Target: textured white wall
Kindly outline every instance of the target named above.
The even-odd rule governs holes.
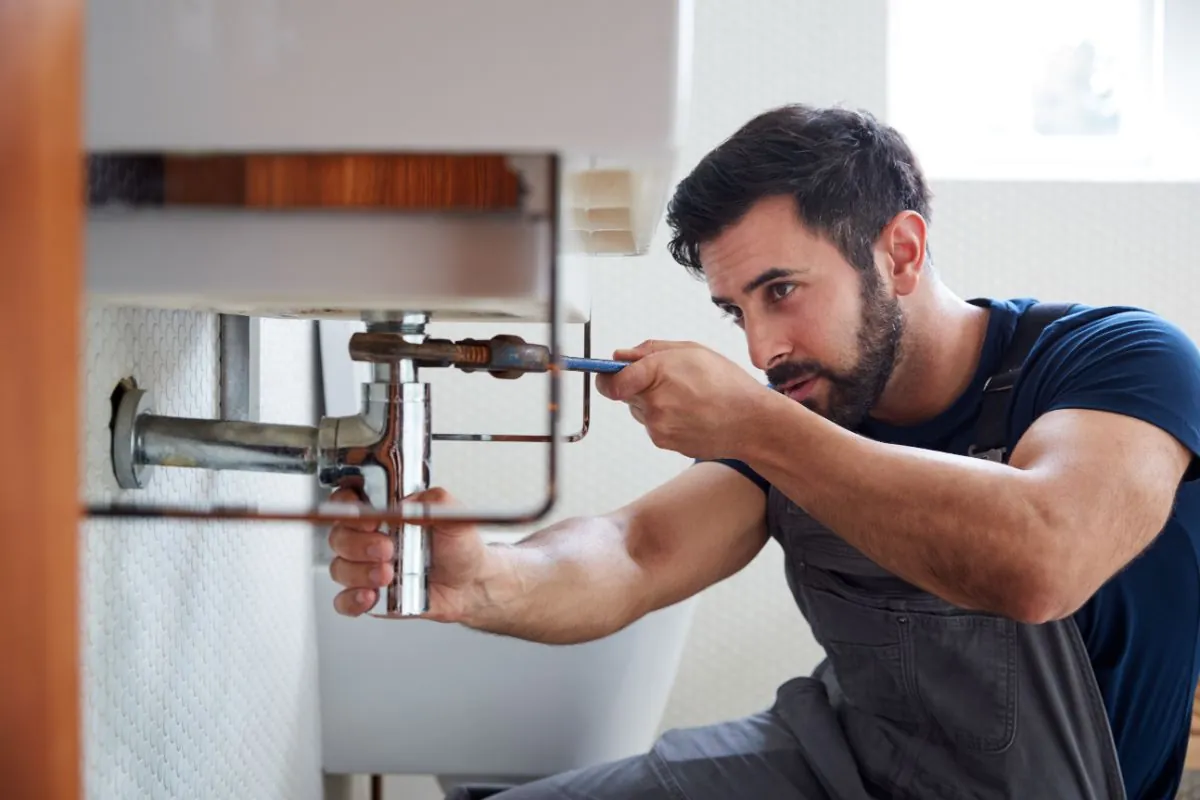
[[[701,0],[696,5],[694,98],[680,174],[755,113],[785,102],[847,103],[883,113],[885,21],[880,0],[852,0],[836,4],[810,0],[758,0],[752,4]],[[822,655],[786,591],[779,548],[772,543],[744,571],[701,594],[675,686],[664,715],[662,727],[698,724],[751,712],[770,702],[777,684],[811,669]],[[594,351],[601,356],[649,338],[703,341],[749,367],[741,333],[717,316],[703,287],[665,254],[666,231],[662,225],[650,254],[639,259],[592,260]],[[592,410],[592,431],[582,443],[564,446],[561,500],[551,519],[610,510],[642,494],[688,466],[688,459],[655,449],[623,407],[598,398]],[[434,445],[433,477],[467,502],[512,508],[531,505],[545,470],[533,445]],[[533,377],[502,387],[484,376],[434,375],[435,430],[481,430],[489,418],[494,428],[538,432],[543,384]],[[496,326],[435,325],[437,336],[492,335]],[[565,428],[577,419],[577,386],[570,380]],[[529,331],[514,330],[530,339],[546,336],[532,325]],[[571,329],[568,341],[576,341],[580,332]]]
[[[87,522],[82,529],[84,746],[87,797],[91,800],[245,797],[299,800],[320,798],[315,635],[311,596],[311,537],[306,525],[107,520]],[[212,418],[218,415],[217,319],[210,314],[90,308],[86,328],[86,439],[85,496],[94,501],[199,504],[275,498],[303,507],[312,482],[302,478],[160,468],[148,489],[123,493],[115,486],[108,458],[109,396],[119,379],[131,375],[156,395],[159,414]],[[265,320],[262,326],[262,419],[277,422],[312,423],[312,326]]]
[[[952,287],[965,296],[986,294],[1140,305],[1159,311],[1200,337],[1200,320],[1190,305],[1198,287],[1191,265],[1191,231],[1200,210],[1200,186],[1190,184],[934,181],[932,241],[937,267]],[[683,171],[754,114],[778,104],[793,101],[861,107],[883,115],[886,103],[886,0],[757,0],[751,3],[696,1],[695,90]],[[786,590],[778,547],[773,543],[741,573],[702,593],[697,602],[688,641],[661,727],[702,724],[755,711],[770,702],[779,683],[810,670],[822,656]],[[665,255],[665,231],[661,230],[650,255],[639,259],[593,262],[594,324],[598,354],[652,337],[701,341],[748,366],[741,332],[717,318],[701,286]],[[564,446],[563,494],[556,516],[607,510],[637,495],[686,468],[686,460],[655,450],[624,410],[600,399],[593,411],[593,432],[583,444]],[[458,446],[437,451],[435,480],[472,497],[499,500],[534,483],[542,468],[529,451]],[[462,376],[445,379],[448,391],[438,391],[436,415],[465,423],[491,413],[509,420],[517,389],[495,396]],[[541,397],[527,385],[529,403]]]
[[[935,181],[931,234],[936,263],[945,280],[962,295],[1026,296],[1142,306],[1164,314],[1200,339],[1200,315],[1194,310],[1200,284],[1194,268],[1194,225],[1200,217],[1200,186],[1193,184]],[[697,5],[696,89],[687,166],[755,113],[782,102],[840,103],[885,113],[886,0],[831,3],[764,0],[746,5],[700,0]],[[822,656],[785,587],[778,547],[772,543],[746,570],[701,595],[675,687],[662,726],[702,724],[754,711],[769,702],[778,683],[809,670]],[[701,288],[688,288],[677,267],[658,248],[643,268],[645,282],[599,281],[602,300],[595,311],[596,323],[620,339],[637,340],[642,333],[626,329],[623,309],[640,306],[638,329],[652,328],[655,336],[698,339],[747,364],[741,333],[714,319]],[[639,442],[626,452],[631,459],[649,446]],[[629,480],[651,481],[659,476],[645,474]]]
[[[879,0],[845,0],[836,4],[812,0],[757,0],[751,4],[701,0],[696,5],[695,90],[680,175],[714,145],[759,111],[789,101],[854,104],[882,113],[884,101],[883,51],[886,26]],[[662,726],[697,724],[750,712],[770,702],[778,684],[813,667],[822,655],[786,591],[779,548],[773,543],[742,572],[704,593],[696,603],[692,629]],[[650,254],[637,259],[591,259],[594,352],[601,356],[650,338],[703,341],[749,367],[741,332],[718,317],[703,287],[666,255],[667,230],[661,225]],[[690,460],[656,449],[622,406],[596,397],[592,412],[592,431],[583,442],[564,446],[560,500],[551,519],[610,510],[644,493],[687,468]],[[432,477],[467,502],[513,509],[533,504],[545,472],[537,445],[435,444]],[[483,375],[434,374],[434,430],[504,430],[539,433],[544,383],[532,376],[505,386]],[[547,334],[538,327],[446,325],[434,326],[434,335],[458,338],[510,331],[541,342]],[[578,387],[573,375],[568,381],[564,428],[573,428],[578,416]],[[581,332],[569,329],[566,348],[573,353]]]
[[[1193,183],[973,182],[935,182],[931,238],[935,263],[947,281],[963,295],[1034,296],[1099,304],[1120,304],[1146,307],[1181,325],[1190,335],[1200,338],[1200,320],[1194,299],[1200,296],[1200,279],[1195,268],[1194,243],[1196,221],[1200,218],[1200,184]]]
[[[224,526],[154,523],[87,525],[85,540],[88,783],[91,797],[314,797],[318,791],[307,538],[291,526]],[[932,234],[937,267],[958,292],[1139,304],[1160,311],[1200,337],[1200,324],[1187,299],[1196,296],[1189,236],[1200,205],[1200,187],[1192,185],[936,182]],[[782,102],[844,103],[883,113],[885,102],[885,0],[755,0],[749,3],[697,0],[695,96],[683,170],[755,113]],[[778,683],[810,670],[821,655],[787,592],[777,545],[771,544],[747,569],[699,596],[680,671],[661,725],[700,724],[752,712],[769,702]],[[203,315],[93,311],[89,317],[87,489],[112,492],[105,459],[106,396],[117,379],[132,372],[159,391],[164,412],[208,416],[216,412],[215,320]],[[592,261],[595,349],[600,356],[650,337],[701,341],[748,365],[740,332],[718,319],[701,286],[668,258],[661,229],[651,254],[641,259]],[[598,399],[592,413],[592,432],[583,443],[563,446],[560,502],[551,518],[604,511],[628,501],[687,467],[687,459],[655,449],[622,408]],[[433,461],[433,479],[470,503],[516,508],[535,502],[545,473],[537,445],[437,444]],[[544,384],[532,376],[507,385],[482,375],[434,375],[434,429],[538,432]],[[161,499],[242,497],[259,490],[301,491],[286,479],[161,471],[149,495]],[[290,404],[307,392],[304,356],[289,364],[265,358],[264,418],[307,422],[311,410]],[[544,342],[545,331],[530,327],[441,325],[433,333],[456,337],[511,332]],[[437,797],[429,782],[398,782],[391,798]],[[565,428],[578,418],[577,388],[570,380]]]
[[[701,0],[697,4],[695,99],[684,166],[689,169],[710,149],[760,111],[788,102],[849,105],[883,114],[885,99],[884,52],[886,29],[882,0],[763,2],[740,4]],[[751,713],[771,703],[777,686],[791,677],[809,672],[823,656],[785,586],[781,550],[773,541],[744,571],[701,594],[676,683],[661,727],[698,725]],[[693,339],[712,346],[751,369],[741,332],[716,316],[703,286],[686,277],[660,246],[652,257],[657,283],[646,288],[645,303],[653,312],[656,337]]]

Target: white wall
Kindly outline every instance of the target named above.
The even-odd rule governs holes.
[[[701,0],[696,7],[695,87],[689,131],[680,176],[713,146],[756,113],[776,104],[798,100],[822,103],[849,101],[882,113],[884,101],[883,50],[886,20],[876,14],[877,0],[844,0],[837,4],[811,0],[741,3]],[[770,702],[778,684],[813,667],[822,655],[786,591],[779,548],[773,543],[741,573],[704,593],[695,604],[695,619],[662,726],[698,724],[751,712]],[[703,341],[749,367],[740,331],[718,317],[704,288],[666,255],[667,229],[661,225],[650,255],[634,259],[592,259],[594,353],[601,356],[649,338]],[[623,406],[595,397],[590,434],[583,442],[564,446],[560,501],[548,522],[579,514],[600,513],[618,507],[686,469],[690,460],[655,448]],[[444,485],[466,502],[509,509],[533,504],[545,473],[538,445],[434,444],[433,483]],[[434,430],[485,429],[539,432],[544,384],[534,376],[506,385],[483,375],[434,374]],[[435,335],[457,338],[511,331],[544,342],[540,327],[435,325]],[[573,429],[578,417],[578,385],[569,377],[563,427]],[[582,334],[567,330],[568,353]]]
[[[87,522],[82,528],[84,745],[86,796],[91,800],[252,797],[303,800],[320,798],[315,635],[311,595],[311,537],[307,525],[108,520]],[[283,497],[303,508],[311,481],[293,477],[160,469],[147,490],[121,493],[109,466],[109,396],[119,379],[131,375],[156,394],[158,413],[207,418],[218,416],[217,319],[205,314],[92,308],[87,312],[84,495],[93,501],[199,504]],[[278,422],[312,423],[312,329],[303,323],[266,320],[262,327],[262,419]]]
[[[84,541],[88,780],[91,798],[230,796],[229,786],[256,797],[315,797],[318,789],[308,574],[309,538],[291,527],[154,523],[87,525]],[[939,270],[958,292],[1139,304],[1160,311],[1200,336],[1188,298],[1196,296],[1190,242],[1200,203],[1198,186],[936,182],[932,240]],[[787,101],[843,103],[884,113],[885,0],[752,0],[697,0],[695,96],[683,170],[756,112]],[[778,547],[772,543],[747,569],[699,596],[684,658],[661,726],[701,724],[755,711],[770,701],[779,682],[809,671],[821,655],[786,590]],[[106,396],[117,379],[131,372],[160,391],[164,412],[208,416],[216,412],[215,320],[203,315],[93,311],[89,317],[87,489],[111,489],[105,458]],[[700,285],[667,257],[661,229],[652,254],[641,259],[593,261],[595,349],[600,356],[650,337],[701,341],[748,365],[740,332],[718,318]],[[561,500],[550,520],[607,510],[628,501],[687,467],[687,459],[655,449],[623,408],[598,398],[588,439],[562,448]],[[512,508],[534,502],[545,474],[537,445],[434,445],[433,478],[468,502]],[[543,385],[533,376],[507,385],[482,375],[437,374],[433,377],[435,430],[538,431]],[[161,472],[149,497],[209,499],[260,490],[298,491],[285,479]],[[271,419],[305,421],[312,410],[292,405],[309,378],[301,355],[263,383]],[[545,340],[537,327],[442,325],[433,333],[456,337],[509,332]],[[571,380],[564,428],[577,419],[577,384]],[[391,798],[436,797],[426,782],[412,793],[392,793]]]
[[[1142,306],[1164,314],[1200,339],[1200,318],[1193,299],[1200,296],[1194,256],[1194,230],[1200,215],[1200,186],[1193,184],[935,181],[931,235],[938,270],[960,295],[1024,296]],[[774,0],[743,4],[698,0],[696,93],[688,165],[754,114],[780,102],[840,103],[885,113],[885,0],[830,3]],[[702,594],[663,726],[702,724],[754,711],[769,702],[778,683],[809,670],[821,655],[786,590],[777,546],[773,544],[743,572]],[[699,286],[691,288],[660,248],[640,269],[646,282],[599,281],[602,300],[596,311],[596,324],[633,342],[648,328],[655,336],[698,339],[747,364],[740,333],[715,319]],[[623,313],[632,305],[640,309],[638,330],[625,332]],[[650,446],[639,442],[625,452],[631,460]],[[627,480],[650,482],[660,475],[643,474]]]
[[[1200,321],[1195,300],[1200,294],[1200,280],[1195,267],[1194,244],[1196,223],[1200,218],[1200,183],[1130,183],[968,182],[936,182],[931,237],[935,261],[946,280],[962,294],[1028,295],[1098,304],[1138,305],[1154,311],[1181,325],[1190,335],[1200,338]]]
[[[685,165],[688,169],[708,151],[754,115],[776,105],[800,101],[819,104],[844,103],[882,113],[885,103],[883,60],[886,25],[875,0],[726,3],[715,0],[697,2],[695,98]],[[776,687],[791,677],[808,673],[823,655],[786,589],[780,548],[773,541],[745,570],[701,595],[675,688],[661,727],[704,724],[757,711],[772,702]],[[741,332],[715,314],[703,285],[683,276],[683,271],[660,247],[652,259],[661,284],[648,289],[647,305],[667,306],[663,299],[686,295],[686,303],[675,307],[672,317],[658,321],[657,338],[689,338],[710,345],[751,369]]]
[[[934,181],[932,243],[939,272],[961,295],[1025,296],[1140,305],[1164,314],[1200,338],[1200,320],[1189,299],[1197,296],[1190,239],[1200,212],[1200,185]],[[885,115],[886,0],[756,0],[750,3],[697,0],[695,52],[695,91],[683,171],[757,112],[790,101],[856,106]],[[778,546],[773,543],[744,571],[699,595],[684,658],[661,727],[703,724],[752,712],[769,703],[779,683],[810,670],[822,656],[786,589]],[[741,332],[718,318],[700,285],[665,253],[666,232],[661,228],[651,254],[641,259],[592,262],[596,351],[602,355],[649,338],[688,339],[704,342],[749,367]],[[600,399],[593,411],[593,431],[583,444],[564,446],[563,497],[554,517],[607,510],[664,481],[688,465],[685,459],[655,450],[624,409]],[[526,490],[543,473],[531,450],[500,446],[435,450],[434,480],[478,500],[534,496]],[[446,376],[434,413],[450,420],[512,419],[514,405],[526,409],[542,397],[529,386],[518,404],[518,388],[492,393],[471,376]],[[463,328],[446,326],[442,332],[457,336]],[[522,412],[521,423],[537,419]]]

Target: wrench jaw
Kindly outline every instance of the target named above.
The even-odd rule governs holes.
[[[549,349],[542,345],[526,343],[523,338],[515,335],[500,334],[487,341],[473,340],[465,340],[459,343],[487,347],[489,354],[489,361],[484,369],[496,378],[508,380],[516,379],[529,372],[547,372],[550,365],[550,356]],[[459,368],[466,372],[476,371],[473,368]]]
[[[586,437],[590,429],[591,372],[616,372],[611,363],[591,359],[591,321],[583,324],[583,358],[562,358],[555,364],[551,347],[526,342],[519,336],[503,334],[484,340],[479,339],[411,341],[380,328],[351,336],[349,350],[353,360],[387,365],[406,359],[417,368],[454,367],[464,372],[485,371],[500,379],[514,379],[530,372],[580,372],[582,379],[582,419],[578,431],[561,437],[565,443],[577,443]],[[554,435],[495,433],[435,433],[431,437],[432,441],[446,441],[488,443],[555,443]]]
[[[396,334],[384,331],[370,331],[353,335],[350,344],[351,357],[357,360],[378,363],[390,363],[404,358],[422,367],[456,367],[464,372],[485,371],[498,378],[511,380],[530,372],[546,373],[551,365],[550,349],[543,345],[528,343],[521,337],[507,334],[498,335],[489,340],[467,339],[456,341],[445,340],[409,341]]]

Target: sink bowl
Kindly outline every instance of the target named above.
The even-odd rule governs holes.
[[[675,676],[693,612],[693,600],[661,610],[604,639],[577,645],[543,645],[423,620],[350,619],[337,614],[331,604],[339,589],[323,566],[313,569],[317,610],[323,765],[326,773],[415,774],[528,778],[547,775],[645,752],[654,741]]]

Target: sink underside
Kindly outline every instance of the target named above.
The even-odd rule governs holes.
[[[87,288],[94,302],[287,316],[356,317],[364,310],[425,310],[442,319],[545,320],[549,315],[549,274],[556,257],[645,253],[664,208],[680,145],[690,86],[691,3],[683,0],[606,0],[602,3],[562,3],[557,0],[362,0],[349,9],[329,3],[215,1],[196,4],[94,0],[87,18],[85,145],[89,156],[138,161],[161,177],[135,186],[109,185],[117,196],[91,204],[87,232]],[[559,272],[563,322],[582,322],[589,317],[583,268],[563,263]],[[557,164],[553,182],[530,180],[525,167],[543,158]],[[503,210],[515,203],[524,212],[506,220]]]

